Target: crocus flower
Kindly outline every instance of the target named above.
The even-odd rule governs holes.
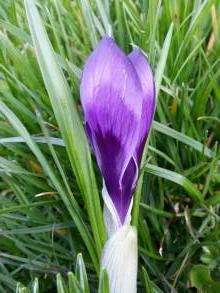
[[[116,44],[111,37],[104,37],[100,42],[97,47],[89,57],[85,65],[83,72],[80,89],[81,100],[84,111],[87,132],[99,165],[103,178],[104,219],[109,238],[104,249],[102,263],[106,268],[109,274],[109,279],[111,292],[135,292],[137,267],[137,249],[136,232],[130,225],[132,202],[132,198],[137,181],[139,167],[144,147],[153,118],[155,103],[155,96],[153,75],[150,67],[140,49],[136,48],[132,53],[127,56]],[[129,251],[131,258],[123,254],[128,250],[131,251],[133,246],[133,257]],[[130,284],[128,289],[128,280],[123,282],[125,278],[130,278],[134,284]],[[132,264],[134,269],[129,268],[129,258]],[[119,278],[120,270],[122,270],[123,277]],[[120,243],[120,249],[116,243]],[[119,250],[121,255],[117,255]],[[126,275],[126,270],[129,271]]]

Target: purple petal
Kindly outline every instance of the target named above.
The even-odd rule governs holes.
[[[135,69],[132,63],[126,55],[120,50],[112,39],[108,37],[104,37],[95,50],[90,56],[87,61],[83,72],[80,89],[81,99],[85,115],[85,118],[90,140],[93,146],[100,169],[104,178],[107,190],[116,208],[122,223],[124,221],[131,199],[137,176],[137,163],[133,157],[139,137],[139,128],[142,112],[143,96],[142,87]]]
[[[144,95],[143,103],[142,107],[141,124],[139,137],[139,141],[137,145],[135,154],[137,158],[138,164],[140,162],[147,137],[149,130],[151,126],[154,113],[155,105],[155,88],[153,74],[151,68],[143,54],[139,48],[137,48],[130,54],[128,56],[135,68],[142,86],[142,88]]]

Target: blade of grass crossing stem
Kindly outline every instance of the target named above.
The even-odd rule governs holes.
[[[33,1],[34,0],[25,0],[26,11],[31,33],[39,64],[42,74],[51,102],[55,115],[57,121],[65,143],[71,164],[86,205],[97,249],[98,255],[100,255],[106,237],[99,197],[92,165],[87,139],[78,114],[67,82],[61,69],[56,61],[56,58],[46,32],[43,26],[39,13]]]
[[[20,136],[22,136],[31,150],[34,154],[43,168],[45,173],[46,173],[52,182],[56,189],[60,195],[67,209],[72,217],[74,222],[76,225],[81,236],[85,243],[95,267],[98,272],[99,266],[96,252],[95,251],[92,238],[85,224],[82,219],[81,215],[81,211],[78,205],[73,196],[70,198],[67,193],[58,179],[41,151],[31,137],[27,130],[21,122],[13,112],[2,102],[0,102],[0,110],[6,117]]]
[[[166,179],[175,183],[176,183],[184,188],[189,194],[192,198],[193,199],[198,201],[201,202],[203,201],[203,196],[199,190],[195,187],[191,181],[182,175],[178,173],[150,164],[146,164],[145,168],[144,169],[146,172],[162,178]]]
[[[163,75],[165,68],[167,58],[170,46],[173,30],[173,23],[171,23],[170,27],[166,36],[161,52],[161,56],[159,61],[157,67],[155,75],[155,87],[156,101],[158,96]],[[132,213],[132,221],[133,225],[137,226],[138,225],[139,211],[139,205],[141,196],[143,181],[143,174],[141,174],[139,178],[135,193],[134,199],[134,203]],[[144,165],[146,160],[147,153],[147,149],[149,141],[150,134],[150,132],[145,146],[143,155],[141,163],[141,169]]]

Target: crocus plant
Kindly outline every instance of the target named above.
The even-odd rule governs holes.
[[[136,228],[130,225],[131,217],[132,200],[138,177],[138,173],[143,151],[153,118],[155,105],[155,96],[154,81],[152,71],[141,50],[137,48],[127,56],[110,37],[104,37],[87,60],[83,72],[80,90],[82,106],[84,110],[87,133],[97,159],[103,178],[103,187],[102,194],[104,202],[104,219],[108,235],[108,239],[103,250],[101,265],[107,269],[109,280],[110,292],[123,293],[136,292],[137,264],[137,235]]]

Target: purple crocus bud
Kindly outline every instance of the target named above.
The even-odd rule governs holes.
[[[153,75],[150,67],[140,49],[135,49],[130,55],[126,56],[110,37],[104,37],[86,62],[82,77],[80,91],[85,117],[87,133],[94,150],[103,179],[104,219],[109,238],[104,247],[102,255],[101,264],[108,272],[110,293],[136,293],[137,268],[137,233],[135,227],[130,226],[132,199],[138,176],[138,171],[144,147],[153,118],[155,103],[155,95]]]
[[[100,42],[95,50],[89,57],[84,68],[81,83],[80,91],[82,104],[85,114],[86,128],[104,179],[105,191],[110,197],[121,225],[125,223],[127,214],[130,206],[138,175],[138,168],[147,136],[150,128],[154,112],[154,84],[152,71],[140,49],[135,49],[130,55],[126,56],[110,37],[104,37]]]

